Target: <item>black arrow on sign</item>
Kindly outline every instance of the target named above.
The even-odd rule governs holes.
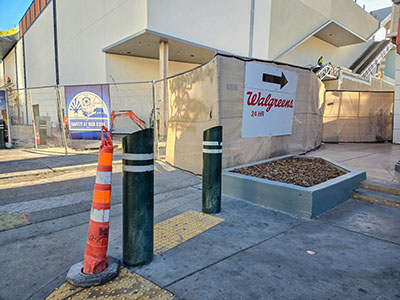
[[[280,85],[281,90],[288,82],[283,72],[281,72],[281,76],[271,75],[272,74],[263,73],[262,80],[264,82],[277,84],[281,84]]]

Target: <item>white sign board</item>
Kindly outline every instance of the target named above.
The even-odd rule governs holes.
[[[253,62],[246,62],[242,126],[242,138],[246,138],[270,136],[288,135],[292,134],[292,130],[293,118],[298,77],[297,73]]]

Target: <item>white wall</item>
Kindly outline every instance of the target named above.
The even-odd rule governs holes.
[[[155,80],[159,79],[159,61],[156,59],[149,59],[130,56],[111,54],[106,55],[107,82],[112,83],[116,82],[117,83],[127,82],[146,81]],[[194,68],[199,65],[194,64],[175,62],[170,61],[168,65],[168,77],[188,70]]]
[[[316,37],[310,37],[309,39],[281,58],[279,60],[283,62],[304,66],[311,65],[316,65],[318,59],[322,54],[324,63],[332,62],[331,63],[339,66],[348,67],[356,60],[369,45],[373,41],[342,47],[336,47]]]
[[[57,0],[57,7],[58,44],[59,54],[60,84],[81,84],[106,82],[106,54],[102,52],[102,49],[132,34],[145,28],[146,24],[146,0]]]
[[[3,64],[3,60],[1,60],[0,63],[0,83],[4,83],[5,82],[4,73]]]
[[[16,51],[17,71],[18,88],[21,89],[25,87],[24,84],[24,71],[23,52],[22,39],[20,39],[17,43],[15,47]]]
[[[27,87],[34,87],[55,85],[56,81],[55,68],[54,41],[52,3],[46,7],[24,35],[25,43],[25,53],[26,73]]]
[[[12,83],[15,84],[16,84],[16,78],[15,59],[15,54],[14,47],[4,59],[5,71],[5,79],[6,81],[8,76],[10,78]]]
[[[268,59],[269,42],[270,34],[270,26],[271,10],[272,0],[255,0],[254,20],[253,37],[253,57],[261,59]]]
[[[206,46],[219,49],[228,52],[245,56],[249,55],[249,40],[250,20],[251,0],[232,0],[228,1],[220,0],[203,0],[199,1],[191,0],[170,0],[166,1],[152,0],[148,0],[148,20],[147,25],[149,29],[163,33]],[[261,34],[257,32],[257,38]],[[265,34],[265,38],[269,37]]]

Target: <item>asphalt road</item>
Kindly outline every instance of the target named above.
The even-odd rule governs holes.
[[[0,168],[0,267],[0,299],[43,299],[57,286],[58,282],[63,282],[66,272],[71,265],[83,259],[83,253],[87,237],[87,231],[96,171],[97,153],[65,156],[61,155],[33,157],[31,151],[13,150],[19,153],[8,152],[0,158]],[[162,214],[193,199],[189,194],[199,196],[201,182],[199,178],[173,168],[163,162],[155,162],[155,201],[158,205],[155,211],[156,220],[162,220]],[[111,207],[111,228],[109,252],[116,251],[119,257],[122,213],[121,214],[122,191],[121,153],[115,153],[113,164]]]
[[[177,299],[241,299],[329,299],[333,300],[354,299],[400,299],[400,210],[351,200],[332,210],[315,220],[306,220],[222,195],[222,210],[218,217],[223,218],[223,222],[170,250],[154,257],[152,263],[141,268],[130,270],[177,295]],[[68,156],[30,153],[19,149],[0,152],[0,300],[44,299],[65,281],[66,272],[74,264],[82,260],[87,239],[89,213],[96,170],[97,155],[93,153]],[[155,224],[190,210],[201,211],[201,178],[174,168],[160,161],[155,163]],[[122,236],[122,195],[120,154],[116,153],[113,169],[109,242],[108,255],[121,258]]]

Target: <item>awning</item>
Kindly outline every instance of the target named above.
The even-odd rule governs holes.
[[[8,30],[0,31],[0,59],[4,59],[4,58],[14,46],[17,42],[19,38],[19,33],[17,28],[15,28]]]
[[[365,39],[343,26],[332,20],[324,26],[320,27],[318,31],[314,32],[314,36],[320,39],[338,47],[350,45],[365,42]]]
[[[159,59],[159,43],[162,41],[168,42],[169,52],[169,60],[172,61],[189,63],[202,64],[211,60],[217,52],[221,53],[221,51],[174,37],[150,30],[146,29],[102,49],[102,51],[108,53],[133,56],[146,58]]]

